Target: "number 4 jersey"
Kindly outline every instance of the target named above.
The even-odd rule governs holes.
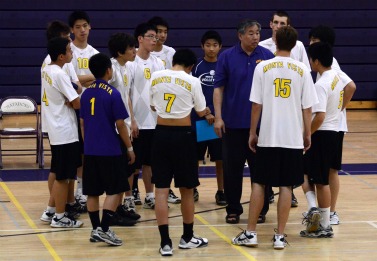
[[[263,147],[276,147],[298,149],[303,149],[303,124],[302,109],[307,109],[318,103],[318,99],[312,78],[308,68],[304,64],[289,57],[284,57],[278,56],[270,60],[264,61],[258,64],[255,70],[252,85],[250,97],[250,101],[263,105],[262,112],[260,131],[258,142],[258,146]]]

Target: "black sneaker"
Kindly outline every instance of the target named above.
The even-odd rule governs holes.
[[[199,193],[197,189],[198,188],[194,188],[193,197],[194,195],[194,200],[195,202],[199,200]]]
[[[216,204],[221,206],[225,206],[227,205],[226,196],[225,198],[225,193],[222,191],[217,191],[216,196],[215,194]]]
[[[121,215],[116,212],[115,213],[109,225],[112,226],[133,226],[138,222],[135,220],[133,220],[129,218],[121,216]]]
[[[274,202],[274,191],[272,189],[268,192],[270,193],[269,198],[269,204],[275,203]]]
[[[80,211],[79,213],[75,207],[70,205],[71,204],[66,204],[65,210],[66,216],[67,216],[71,219],[76,219],[80,217]]]
[[[133,189],[132,192],[133,198],[134,196],[134,201],[135,205],[142,205],[142,202],[140,196],[139,190],[136,188],[137,189]]]
[[[138,213],[137,214],[135,210],[131,208],[127,208],[127,206],[125,205],[119,205],[116,211],[120,216],[134,220],[136,220],[140,219],[141,216]]]
[[[298,207],[298,203],[297,199],[292,191],[292,196],[291,207]]]

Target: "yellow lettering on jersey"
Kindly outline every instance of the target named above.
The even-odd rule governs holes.
[[[156,85],[156,84],[163,83],[171,83],[171,77],[169,76],[161,76],[163,77],[158,77],[153,80],[152,83],[152,87]]]
[[[128,84],[128,79],[127,75],[124,75],[123,78],[124,85],[127,86]]]
[[[178,85],[182,86],[183,87],[189,91],[191,91],[191,84],[190,84],[187,82],[179,78],[176,78],[175,80],[175,84]]]
[[[46,82],[51,86],[52,86],[52,80],[50,76],[45,72],[43,70],[42,74],[42,78],[45,79]]]
[[[112,89],[110,88],[111,87],[103,83],[101,83],[98,85],[98,89],[99,88],[106,90],[111,96],[112,92]]]
[[[288,69],[290,69],[297,72],[302,78],[303,74],[303,69],[295,64],[289,63],[288,61],[287,65],[288,63]]]
[[[336,76],[335,76],[331,84],[331,88],[333,91],[336,85],[339,81],[339,78]]]
[[[263,71],[264,73],[271,69],[276,68],[284,68],[284,66],[283,62],[272,62],[268,64],[263,67]]]

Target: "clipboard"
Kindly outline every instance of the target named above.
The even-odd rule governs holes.
[[[196,126],[197,142],[205,141],[208,140],[215,139],[219,138],[216,134],[214,130],[214,124],[210,125],[208,123],[206,120],[199,120],[201,121],[196,121]]]

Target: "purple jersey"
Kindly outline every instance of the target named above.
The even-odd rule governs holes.
[[[116,129],[115,122],[120,119],[124,120],[129,117],[121,97],[121,93],[112,86],[103,80],[97,80],[85,90],[81,97],[80,119],[81,117],[84,121],[84,155],[109,156],[122,155],[120,143]]]
[[[249,99],[255,66],[261,61],[270,59],[276,57],[267,49],[258,45],[250,56],[244,52],[239,43],[238,44],[222,52],[219,57],[217,62],[214,87],[216,88],[224,86],[222,109],[222,115],[226,128],[250,128],[251,106]]]

